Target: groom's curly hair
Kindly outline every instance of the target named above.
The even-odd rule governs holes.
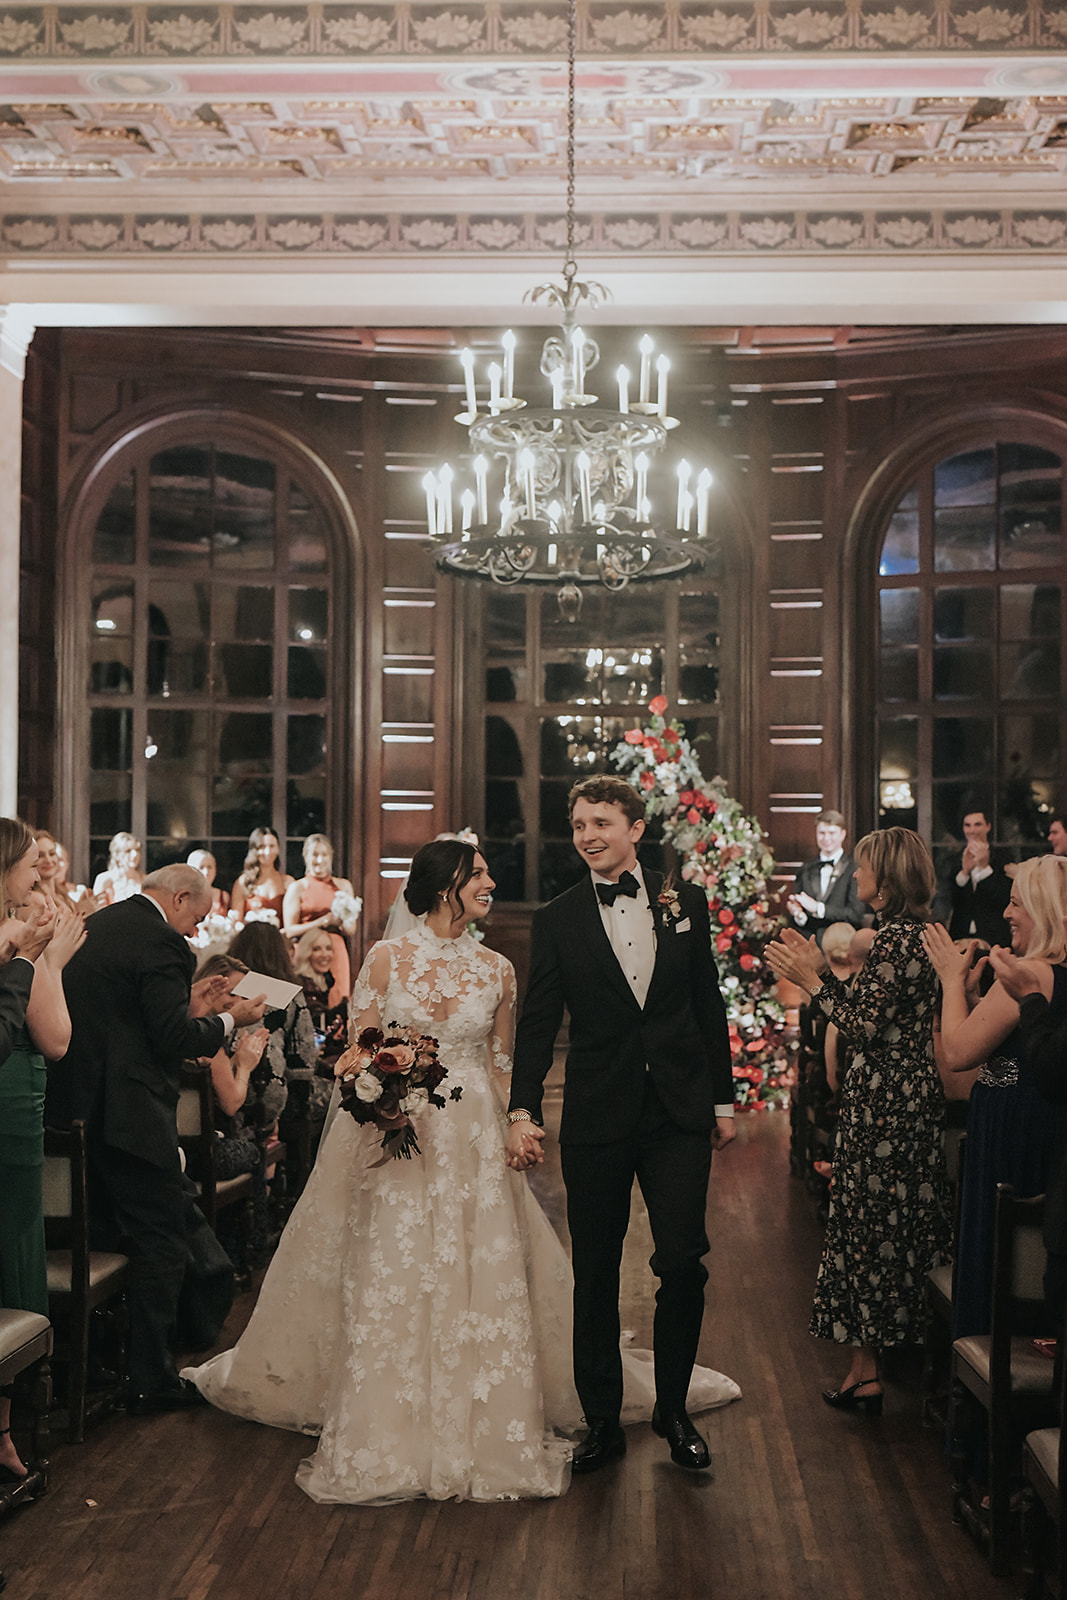
[[[597,775],[579,780],[573,785],[568,796],[568,815],[572,820],[575,806],[580,799],[592,804],[605,803],[618,805],[631,824],[645,819],[645,803],[643,797],[625,780],[611,775]]]

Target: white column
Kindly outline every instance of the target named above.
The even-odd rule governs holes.
[[[23,306],[0,307],[0,815],[16,815],[18,790],[18,705],[22,397],[26,353],[36,328]]]

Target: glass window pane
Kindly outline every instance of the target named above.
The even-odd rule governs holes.
[[[91,772],[89,787],[89,809],[90,829],[93,834],[103,836],[106,842],[116,832],[130,830],[132,815],[132,779],[129,774],[117,772]],[[105,841],[102,864],[95,870],[104,871],[107,864],[107,845]]]
[[[519,737],[512,725],[504,718],[491,716],[486,718],[485,768],[487,777],[521,777],[523,772],[523,758]]]
[[[1018,443],[1003,443],[998,447],[999,489],[1002,506],[1021,503],[1059,505],[1062,491],[1062,464],[1058,455],[1041,447]]]
[[[931,791],[932,814],[932,839],[936,842],[933,851],[940,881],[946,884],[959,868],[960,842],[962,838],[962,819],[970,811],[977,809],[988,810],[990,804],[984,780],[976,782],[961,779],[934,783]],[[952,840],[952,850],[947,852],[937,846]]]
[[[238,771],[270,774],[273,763],[273,720],[269,713],[238,712],[220,715],[216,719],[217,749],[215,763],[217,772]]]
[[[881,653],[880,695],[883,700],[916,700],[919,693],[919,653],[916,648],[884,649]]]
[[[201,693],[207,687],[209,648],[205,641],[198,641],[150,639],[147,648],[147,694],[166,698],[172,695]]]
[[[1001,697],[1008,699],[1055,698],[1060,693],[1060,641],[1047,639],[1024,643],[1007,644],[1000,648]]]
[[[994,595],[992,590],[984,588],[939,588],[934,590],[934,637],[939,641],[989,640],[994,636]]]
[[[249,698],[270,700],[273,690],[273,648],[268,645],[227,644],[215,646],[215,691],[221,698]]]
[[[719,643],[719,596],[712,591],[693,594],[679,594],[679,645],[684,655],[691,648],[703,652],[717,650]]]
[[[205,638],[209,636],[211,624],[210,611],[210,586],[205,582],[169,581],[152,578],[148,587],[148,636],[168,638],[178,636],[188,639]]]
[[[149,718],[149,737],[157,752],[146,763],[147,832],[154,837],[173,841],[176,847],[204,835],[208,830],[207,776],[209,745],[209,712],[153,710]]]
[[[290,698],[317,701],[325,699],[327,694],[327,651],[302,647],[290,647],[288,655],[287,691]]]
[[[933,762],[932,769],[934,778],[967,778],[984,777],[993,771],[994,728],[992,719],[981,717],[940,717],[935,720],[933,730]]]
[[[996,497],[996,451],[990,447],[962,453],[941,461],[934,469],[934,507],[993,505]]]
[[[882,547],[879,568],[880,576],[893,576],[902,574],[917,573],[919,569],[919,517],[917,511],[898,510],[890,522]]]
[[[525,880],[526,845],[522,837],[500,840],[490,837],[483,840],[483,851],[492,877],[496,884],[494,896],[497,901],[510,901],[521,902],[526,899]],[[489,800],[487,795],[487,825],[488,829]]]
[[[1059,770],[1060,722],[1057,714],[1050,712],[1028,715],[1010,715],[1001,718],[998,769],[1002,778],[1008,778],[1023,772],[1039,777],[1055,776]]]
[[[719,775],[719,723],[717,717],[694,717],[688,716],[679,720],[698,762],[702,775],[709,780]]]
[[[886,781],[914,780],[918,778],[918,720],[914,718],[893,718],[882,721],[880,732],[880,779]]]
[[[320,776],[289,777],[287,784],[286,827],[289,835],[302,841],[310,833],[325,831],[326,816],[325,793],[325,778]],[[305,870],[301,863],[299,876]]]
[[[1060,506],[1018,505],[1002,509],[1000,520],[1000,567],[1007,568],[1058,566],[1062,558],[1062,544]]]
[[[567,659],[545,662],[544,670],[543,699],[549,703],[599,704],[602,697],[602,652],[590,649],[576,651]]]
[[[209,447],[187,445],[158,453],[151,460],[149,484],[149,559],[153,564],[166,565],[204,564],[210,559],[211,509],[211,451]]]
[[[627,724],[620,718],[590,718],[564,715],[557,718],[543,720],[541,726],[541,772],[547,776],[566,776],[572,781],[595,772],[608,771],[607,754],[622,737]]]
[[[686,704],[697,702],[712,704],[718,702],[719,670],[716,665],[706,664],[679,664],[679,703]]]
[[[321,515],[318,509],[296,485],[290,485],[289,498],[289,566],[291,570],[312,572],[325,571],[327,567],[327,546]]]
[[[126,709],[112,709],[96,708],[90,712],[90,768],[96,771],[126,771],[132,767],[133,711]]]
[[[607,616],[608,597],[605,591],[598,589],[582,589],[583,601],[581,613],[577,622],[567,622],[560,615],[555,591],[545,591],[540,597],[541,636],[543,650],[568,650],[604,641],[608,636]]]
[[[494,703],[511,702],[526,696],[526,673],[523,667],[490,666],[486,669],[485,692],[487,702]]]
[[[291,588],[289,592],[289,637],[291,642],[322,643],[327,639],[329,622],[328,591],[322,588]]]
[[[993,653],[992,647],[976,647],[936,648],[933,652],[933,697],[938,700],[957,699],[993,698],[994,690]]]
[[[248,455],[218,451],[215,462],[213,543],[216,565],[224,569],[272,569],[274,564],[275,530],[275,469],[272,462]]]
[[[92,628],[95,635],[128,637],[132,635],[135,597],[134,582],[106,578],[95,581],[93,588],[92,611]]]
[[[1058,637],[1060,633],[1061,592],[1058,584],[1003,584],[1000,589],[1000,633],[1003,640],[1021,640]]]
[[[540,785],[540,827],[542,837],[548,839],[562,839],[571,837],[571,829],[568,812],[567,798],[569,790],[569,783],[556,780],[543,780]]]
[[[526,642],[526,596],[519,592],[503,592],[491,587],[486,597],[485,618],[485,636],[488,655],[502,657],[512,654],[525,654]]]
[[[995,563],[995,543],[996,515],[993,506],[964,506],[936,512],[934,532],[934,567],[936,571],[968,571],[993,570]]]
[[[326,759],[327,723],[325,716],[301,715],[289,717],[287,721],[287,769],[289,773],[300,775],[325,772]]]
[[[917,645],[919,641],[919,591],[915,589],[887,589],[880,592],[881,637],[883,645]]]
[[[486,830],[489,836],[499,839],[507,839],[523,831],[523,820],[520,785],[513,779],[490,778],[486,784]]]
[[[90,639],[90,663],[89,692],[102,694],[132,693],[134,686],[134,642],[129,638],[103,636]]]
[[[545,900],[553,898],[579,881],[586,870],[570,842],[548,841],[541,844],[539,852],[539,876],[538,888],[540,899]]]
[[[245,839],[254,827],[269,824],[272,813],[272,779],[268,776],[255,776],[249,771],[234,770],[215,777],[212,787],[211,831],[213,836],[228,834],[244,835]]]
[[[133,474],[129,472],[112,490],[98,519],[94,533],[92,559],[95,564],[131,564],[135,557],[135,504]]]

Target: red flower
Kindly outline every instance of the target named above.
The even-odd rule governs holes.
[[[653,788],[655,784],[655,777],[653,773],[646,769],[640,773],[640,782],[643,788],[647,790]]]
[[[701,819],[699,811],[691,807],[687,813],[687,820],[693,824],[699,823]]]
[[[724,953],[729,949],[731,942],[731,938],[729,934],[723,933],[716,937],[716,947],[719,953]]]
[[[668,743],[674,744],[680,742],[680,735],[672,728],[668,726],[663,729],[662,736],[663,740]]]
[[[695,853],[701,854],[705,854],[708,848],[706,840],[698,840],[694,847]]]
[[[384,1034],[380,1028],[369,1027],[362,1030],[357,1039],[357,1046],[362,1050],[371,1052],[384,1042]]]
[[[752,954],[747,952],[740,955],[739,959],[739,963],[743,970],[747,971],[751,971],[758,965],[757,960]]]
[[[667,698],[663,695],[659,695],[650,700],[648,708],[653,715],[661,715],[666,711],[668,704]]]
[[[735,921],[735,917],[733,912],[729,907],[725,907],[720,910],[718,919],[723,926],[727,927]]]
[[[640,729],[630,729],[624,735],[624,741],[632,745],[641,745],[644,741],[644,735]]]

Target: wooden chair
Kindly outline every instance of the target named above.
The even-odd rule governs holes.
[[[920,1387],[922,1400],[922,1418],[924,1425],[943,1431],[947,1424],[947,1403],[951,1374],[951,1336],[955,1298],[958,1246],[964,1167],[966,1156],[966,1133],[962,1127],[948,1126],[945,1131],[945,1149],[946,1171],[953,1204],[953,1258],[928,1271],[925,1278],[926,1318],[923,1341],[923,1363]]]
[[[0,1517],[15,1507],[44,1493],[48,1486],[49,1474],[48,1450],[49,1446],[48,1416],[52,1393],[50,1357],[53,1345],[53,1331],[49,1320],[40,1314],[16,1309],[0,1309],[0,1386],[5,1388],[16,1383],[25,1394],[32,1416],[32,1450],[27,1462],[28,1476],[20,1482],[0,1485]]]
[[[998,1185],[990,1334],[959,1339],[953,1344],[953,1372],[958,1421],[969,1394],[985,1411],[988,1458],[988,1525],[968,1496],[964,1451],[954,1450],[953,1517],[987,1539],[991,1571],[1000,1577],[1011,1571],[1011,1475],[1019,1466],[1021,1437],[1030,1429],[1048,1421],[1052,1409],[1053,1363],[1033,1347],[1033,1334],[1040,1329],[1044,1308],[1043,1280],[1045,1257],[1042,1235],[1045,1198],[1017,1199],[1009,1185]]]
[[[43,1184],[46,1233],[49,1301],[52,1321],[60,1337],[59,1350],[68,1367],[66,1393],[70,1442],[81,1442],[90,1409],[87,1405],[90,1315],[110,1302],[122,1302],[128,1274],[128,1258],[120,1253],[92,1251],[89,1242],[85,1122],[76,1121],[69,1132],[46,1128]],[[90,1412],[110,1410],[121,1396],[118,1380],[99,1395]],[[124,1361],[116,1363],[120,1374]]]
[[[1052,1565],[1059,1576],[1058,1593],[1064,1595],[1064,1580],[1067,1575],[1067,1519],[1064,1515],[1063,1486],[1067,1484],[1067,1429],[1064,1424],[1067,1413],[1067,1361],[1060,1352],[1059,1426],[1031,1432],[1024,1441],[1022,1466],[1028,1489],[1023,1508],[1023,1559],[1027,1600],[1046,1600],[1048,1569]]]
[[[193,1155],[198,1204],[211,1228],[216,1229],[220,1212],[231,1207],[241,1207],[237,1214],[242,1253],[241,1272],[247,1276],[253,1181],[251,1173],[243,1173],[223,1181],[217,1178],[217,1136],[215,1130],[215,1102],[209,1069],[189,1063],[184,1069],[177,1112],[179,1142],[188,1156]]]

